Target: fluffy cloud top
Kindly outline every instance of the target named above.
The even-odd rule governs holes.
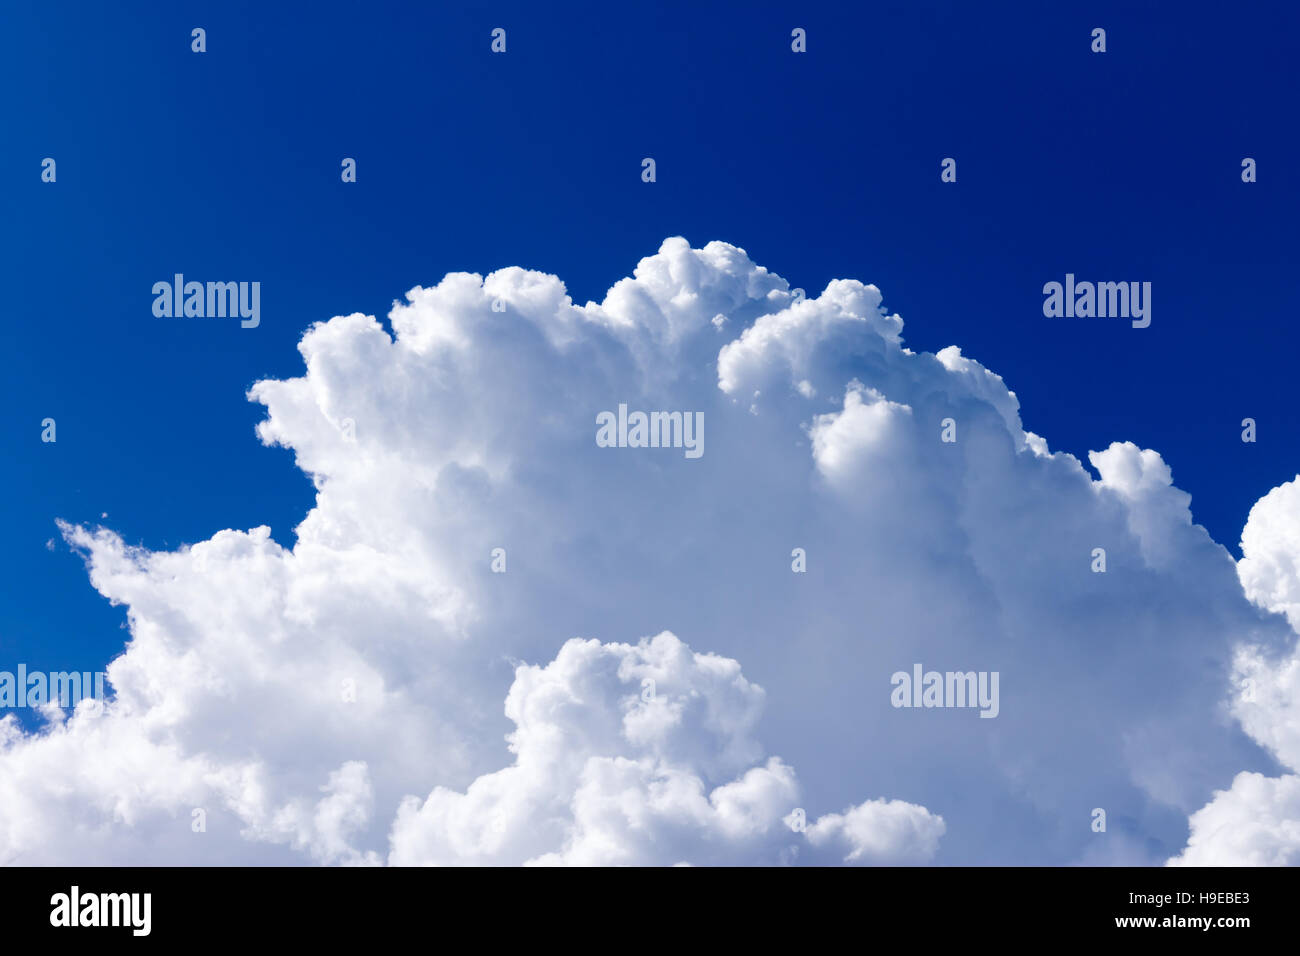
[[[1275,669],[1296,644],[1279,611],[1295,613],[1297,543],[1260,502],[1241,568],[1197,525],[1159,454],[1118,441],[1083,464],[1022,427],[1017,399],[1000,378],[956,348],[914,354],[876,287],[842,279],[806,299],[732,245],[669,239],[598,303],[574,304],[558,278],[515,268],[413,288],[387,317],[337,316],[302,336],[303,376],[257,383],[249,396],[267,408],[260,439],[289,448],[316,485],[316,502],[288,548],[265,528],[226,531],[174,553],[133,550],[113,530],[63,526],[100,593],[127,608],[131,641],[107,669],[114,696],[104,711],[51,712],[38,733],[0,721],[0,862],[643,863],[1159,862],[1189,845],[1212,861],[1283,859],[1296,808],[1292,785],[1213,795],[1235,780],[1268,781],[1294,762],[1295,722]],[[1002,703],[995,721],[967,709],[894,709],[889,677],[918,663],[937,671],[999,671]],[[703,412],[706,453],[694,461],[669,448],[598,448],[595,416],[619,408]],[[1215,842],[1215,817],[1259,805],[1272,814],[1250,834]],[[1270,669],[1253,713],[1234,702],[1236,683],[1255,661]],[[1107,809],[1108,831],[1092,831],[1095,807]],[[1106,573],[1093,572],[1095,548],[1106,550]],[[793,550],[805,552],[807,572],[792,571]]]

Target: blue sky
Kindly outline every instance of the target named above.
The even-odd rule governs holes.
[[[255,380],[300,374],[299,337],[312,322],[356,311],[383,317],[405,290],[455,272],[519,265],[561,275],[576,302],[595,299],[668,236],[729,241],[812,296],[839,276],[878,284],[914,351],[955,345],[1002,376],[1020,398],[1025,427],[1079,457],[1123,439],[1161,451],[1199,522],[1233,552],[1251,504],[1300,470],[1300,416],[1294,415],[1297,218],[1294,45],[1300,14],[1291,4],[1021,3],[884,3],[368,4],[167,3],[118,6],[14,0],[0,30],[6,148],[0,154],[5,274],[4,473],[0,661],[96,670],[121,649],[123,615],[95,592],[53,522],[108,523],[130,542],[163,549],[266,523],[285,545],[314,499],[287,451],[262,447],[252,432],[265,410],[243,397]],[[201,279],[258,279],[262,284],[261,327],[155,319],[150,287],[177,272]],[[1152,281],[1153,324],[1043,318],[1041,285],[1070,271],[1081,278]],[[508,29],[508,54],[489,53],[490,30]],[[358,183],[340,183],[341,158],[357,158]],[[939,161],[957,158],[958,183],[940,183]],[[790,52],[791,28],[808,30],[808,54]],[[1259,442],[1242,444],[1239,422],[1257,418]],[[1090,53],[1090,30],[1107,29],[1108,52]],[[1240,161],[1258,160],[1259,182],[1241,183]],[[208,52],[190,52],[192,27],[206,28]],[[641,159],[656,158],[658,182],[640,182]],[[39,441],[43,418],[57,419],[57,444]],[[57,183],[40,182],[40,161],[57,159]]]
[[[56,517],[93,522],[104,512],[129,536],[155,548],[266,522],[283,542],[311,501],[310,487],[282,453],[265,450],[250,436],[261,411],[242,397],[256,378],[297,373],[296,338],[312,322],[355,310],[381,315],[411,285],[514,263],[562,275],[577,302],[602,292],[667,235],[730,241],[810,293],[837,276],[875,282],[906,321],[909,347],[932,351],[955,343],[1003,376],[1022,401],[1027,426],[1077,456],[1120,439],[1160,449],[1213,537],[1233,549],[1251,503],[1299,469],[1300,417],[1289,413],[1295,356],[1278,346],[1295,306],[1296,130],[1288,116],[1298,68],[1289,48],[1300,14],[1281,5],[1240,6],[1228,17],[1214,5],[884,3],[853,10],[836,4],[479,4],[418,10],[401,3],[290,6],[242,3],[142,5],[127,13],[93,4],[13,3],[0,67],[9,90],[4,158],[9,364],[4,380],[8,468],[0,645],[19,660],[39,661],[50,647],[85,649],[87,667],[117,646],[116,623],[65,550],[45,551]],[[256,331],[155,320],[150,285],[179,271],[196,278],[257,277],[263,284],[263,324]],[[1041,285],[1066,274],[1154,282],[1152,327],[1043,319]],[[939,183],[939,160],[958,159],[958,184]],[[809,53],[790,53],[792,26],[808,29]],[[508,29],[508,54],[490,54],[490,30]],[[1241,157],[1259,161],[1259,182],[1240,182]],[[340,183],[342,157],[358,159],[358,183]],[[1108,53],[1090,53],[1090,30],[1108,29]],[[189,29],[207,29],[208,53],[190,52]],[[1242,444],[1239,421],[1259,420],[1259,442]],[[58,421],[57,445],[38,441],[44,417]],[[658,182],[640,182],[642,157],[657,158]],[[58,183],[40,182],[40,160],[57,159]]]

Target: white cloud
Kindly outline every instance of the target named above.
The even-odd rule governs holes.
[[[1273,489],[1253,506],[1242,536],[1243,559],[1238,563],[1238,571],[1247,596],[1260,606],[1286,615],[1294,629],[1300,632],[1300,475],[1294,480]]]
[[[303,335],[303,376],[256,383],[249,396],[267,407],[260,438],[290,448],[318,494],[289,548],[263,528],[225,532],[173,553],[129,549],[113,531],[65,526],[65,539],[85,555],[94,587],[127,610],[132,640],[107,670],[116,699],[101,717],[82,712],[27,735],[9,721],[0,746],[0,862],[945,862],[1159,862],[1185,843],[1187,819],[1241,771],[1275,773],[1286,733],[1244,732],[1225,713],[1238,646],[1274,661],[1295,646],[1290,630],[1246,601],[1231,558],[1196,525],[1163,459],[1123,442],[1091,456],[1101,480],[1021,426],[1018,401],[999,377],[951,346],[935,355],[909,352],[876,287],[841,279],[807,300],[733,246],[669,240],[598,303],[572,304],[558,278],[514,268],[413,289],[389,314],[394,336],[367,315],[337,316]],[[999,670],[1001,714],[891,708],[889,675],[916,662],[938,670]],[[625,402],[632,408],[703,411],[707,453],[595,446],[595,415]],[[1091,808],[1107,807],[1115,839],[1091,832]],[[1259,570],[1246,589],[1290,587]],[[1090,572],[1093,548],[1107,549],[1107,573]],[[791,573],[793,548],[807,550],[807,573]],[[507,573],[491,572],[492,549],[506,549]],[[943,419],[956,421],[957,443],[939,441]],[[807,815],[803,834],[786,824],[796,807]],[[190,828],[197,808],[206,810],[206,833]],[[655,680],[655,702],[640,700],[645,679]]]
[[[1300,866],[1300,776],[1293,775],[1271,778],[1258,773],[1243,772],[1236,777],[1228,790],[1216,792],[1214,800],[1191,816],[1191,834],[1187,848],[1171,862],[1177,865],[1202,866]]]
[[[1228,789],[1217,791],[1211,802],[1191,816],[1191,833],[1186,849],[1171,862],[1184,865],[1300,865],[1300,764],[1300,655],[1294,645],[1285,651],[1247,642],[1237,652],[1230,709],[1245,731],[1292,773],[1274,777],[1245,772],[1236,776]],[[1243,557],[1236,567],[1246,594],[1261,608],[1284,616],[1300,631],[1300,476],[1274,489],[1253,506],[1241,539]]]
[[[753,736],[764,692],[744,679],[736,661],[693,652],[668,631],[632,645],[570,640],[547,667],[520,666],[506,701],[506,712],[517,728],[509,737],[514,764],[475,780],[463,794],[439,787],[424,801],[408,798],[399,810],[392,834],[392,862],[399,864],[569,864],[782,863],[799,859],[802,833],[783,821],[799,806],[800,794],[794,771],[775,756],[759,764],[761,750]],[[850,811],[858,825],[844,830],[853,862],[921,862],[933,856],[944,822],[921,808],[878,801]],[[814,849],[829,841],[837,823],[825,817],[806,832]]]
[[[878,392],[853,380],[845,393],[843,411],[816,416],[809,431],[814,459],[820,472],[832,483],[847,491],[852,492],[852,482],[873,466],[887,469],[896,466],[898,457],[904,453],[899,440],[912,410],[906,405],[890,401]]]
[[[945,828],[943,821],[917,806],[900,801],[875,800],[849,809],[841,814],[828,814],[817,821],[808,831],[809,840],[816,846],[836,846],[845,850],[844,862],[856,863],[866,860],[897,865],[933,857]]]

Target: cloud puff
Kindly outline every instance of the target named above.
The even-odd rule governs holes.
[[[1294,646],[1285,651],[1247,642],[1237,652],[1231,710],[1248,734],[1270,752],[1290,773],[1275,777],[1243,772],[1235,777],[1227,789],[1216,792],[1212,801],[1191,816],[1191,832],[1186,850],[1171,862],[1187,865],[1300,865],[1300,764],[1300,657]],[[1237,567],[1244,592],[1261,608],[1284,616],[1300,631],[1300,478],[1273,489],[1253,507],[1241,538],[1243,556]]]
[[[1279,866],[1300,864],[1300,776],[1293,775],[1271,778],[1258,773],[1243,772],[1234,779],[1229,789],[1217,792],[1214,799],[1190,818],[1191,832],[1187,848],[1170,862],[1176,865],[1207,866]]]
[[[876,287],[845,279],[808,298],[725,242],[696,249],[674,238],[596,302],[573,303],[559,278],[515,268],[413,288],[382,323],[366,315],[335,316],[302,336],[303,376],[256,383],[249,397],[267,407],[259,438],[290,449],[317,492],[290,548],[262,528],[226,532],[172,553],[131,549],[111,530],[64,526],[99,592],[127,608],[131,640],[107,670],[115,697],[103,713],[56,714],[35,734],[0,723],[0,795],[12,809],[0,829],[3,862],[644,863],[961,863],[1160,862],[1185,844],[1189,817],[1239,773],[1277,773],[1279,749],[1246,733],[1227,710],[1241,646],[1276,657],[1295,647],[1289,627],[1245,598],[1232,558],[1197,525],[1160,455],[1120,441],[1090,457],[1099,477],[1022,426],[1018,400],[999,377],[956,348],[914,354]],[[971,709],[894,709],[889,676],[920,662],[927,670],[1000,672],[1000,716],[984,721]],[[618,408],[702,412],[708,439],[698,460],[671,448],[598,447],[595,416]],[[1092,832],[1091,810],[1107,808],[1109,832]],[[1106,550],[1106,573],[1093,572],[1095,549]]]
[[[922,862],[934,856],[944,821],[919,807],[897,801],[865,803],[849,811],[850,826],[839,815],[827,815],[806,829],[795,822],[801,796],[793,770],[776,757],[757,765],[761,750],[753,736],[764,692],[744,679],[736,661],[693,652],[668,631],[632,646],[571,639],[547,667],[520,666],[506,701],[506,714],[517,726],[509,738],[514,764],[475,780],[463,794],[439,787],[423,802],[408,797],[399,810],[392,834],[394,864],[569,864],[590,865],[702,863],[715,864],[795,862],[828,846],[847,862]]]
[[[1239,575],[1247,596],[1259,606],[1286,615],[1293,628],[1300,632],[1300,475],[1294,480],[1273,489],[1253,506],[1241,539],[1243,557],[1238,566]]]

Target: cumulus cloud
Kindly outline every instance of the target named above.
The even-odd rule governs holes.
[[[1022,426],[1019,402],[1000,377],[955,347],[915,354],[877,287],[843,279],[806,298],[732,245],[674,238],[597,302],[573,303],[559,278],[514,267],[411,289],[383,323],[356,313],[313,325],[301,338],[302,376],[256,383],[249,397],[266,407],[260,440],[288,448],[316,488],[316,503],[289,539],[266,528],[231,530],[169,553],[129,548],[115,530],[64,525],[100,594],[126,608],[131,641],[107,669],[114,698],[101,713],[52,714],[37,732],[0,722],[0,862],[639,863],[937,863],[1160,862],[1186,844],[1189,818],[1239,774],[1277,774],[1284,731],[1254,731],[1230,702],[1243,651],[1279,661],[1295,647],[1291,629],[1245,594],[1290,594],[1269,557],[1247,578],[1197,524],[1160,455],[1120,441],[1090,457],[1099,477]],[[995,721],[967,709],[893,709],[889,676],[918,662],[938,671],[999,671],[1002,707]],[[619,408],[703,412],[709,441],[697,460],[670,449],[596,446],[596,415]],[[1091,810],[1107,808],[1109,832],[1092,832]],[[1092,572],[1094,549],[1107,551],[1107,572]]]
[[[1191,832],[1186,850],[1170,862],[1187,865],[1300,865],[1300,732],[1300,656],[1294,646],[1284,650],[1246,642],[1237,652],[1230,709],[1249,735],[1269,751],[1285,769],[1293,772],[1274,777],[1243,771],[1191,818]],[[1243,556],[1237,567],[1244,592],[1261,608],[1283,616],[1300,631],[1300,478],[1273,489],[1252,508],[1241,539]]]
[[[1237,776],[1227,790],[1216,792],[1214,800],[1191,816],[1191,834],[1187,848],[1170,862],[1176,865],[1207,866],[1288,866],[1300,864],[1300,776],[1293,775],[1271,778],[1258,773],[1243,772]]]
[[[1237,567],[1246,595],[1257,605],[1286,615],[1293,628],[1300,632],[1300,475],[1294,480],[1273,489],[1252,507],[1241,541],[1243,556]]]
[[[509,736],[513,765],[475,780],[463,794],[439,787],[424,801],[408,798],[399,809],[392,834],[394,864],[575,864],[579,865],[784,863],[827,855],[816,852],[839,837],[844,862],[924,862],[935,854],[944,821],[920,807],[900,802],[874,801],[849,810],[853,826],[841,826],[839,815],[827,815],[807,829],[794,823],[801,795],[794,771],[775,756],[758,763],[762,751],[753,736],[764,692],[744,678],[736,661],[693,652],[668,631],[634,645],[569,640],[549,666],[520,666],[506,701],[506,714],[517,727]]]

